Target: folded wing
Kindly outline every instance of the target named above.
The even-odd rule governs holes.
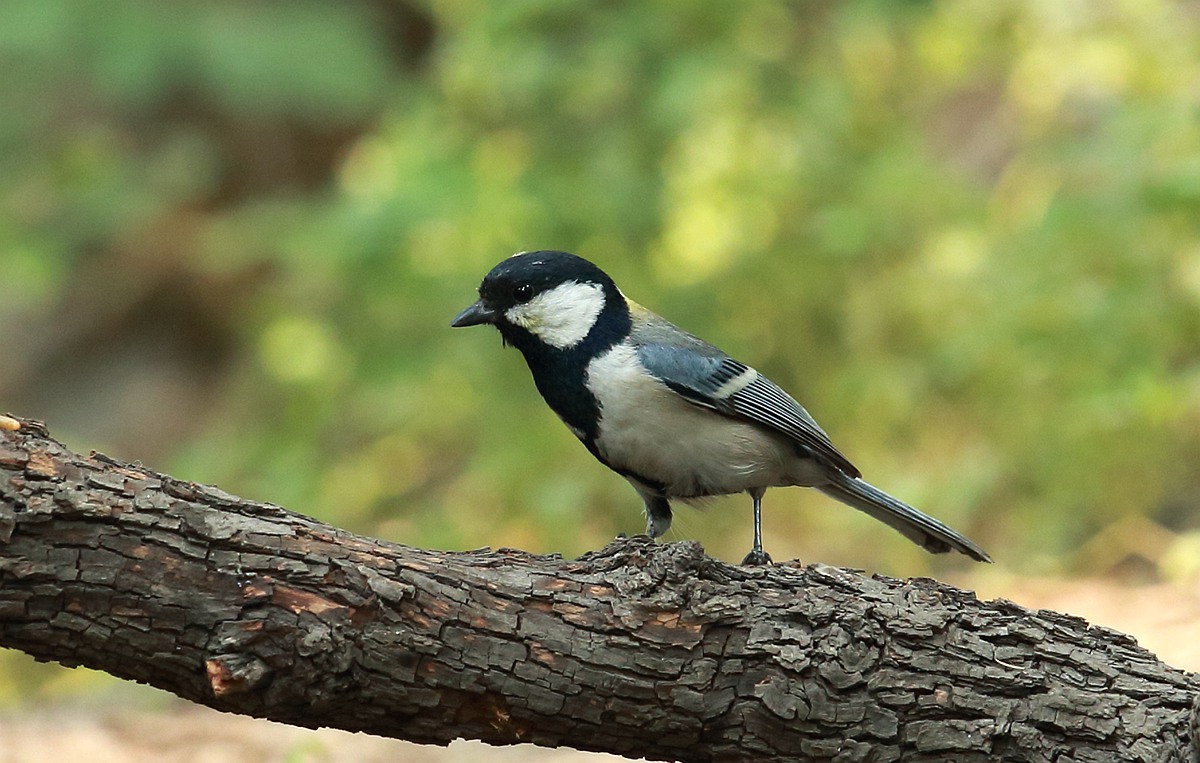
[[[727,356],[717,348],[689,334],[673,334],[652,323],[634,334],[639,360],[655,376],[688,401],[726,415],[763,426],[785,435],[804,448],[820,461],[851,477],[861,476],[859,470],[833,446],[827,435],[804,408],[779,387],[752,368]]]

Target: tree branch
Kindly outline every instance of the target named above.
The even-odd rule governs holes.
[[[656,544],[643,537],[621,540],[575,561],[514,551],[432,552],[359,537],[294,513],[107,458],[72,454],[36,422],[22,421],[17,431],[0,431],[0,643],[43,659],[101,669],[219,709],[310,727],[329,726],[439,745],[464,736],[497,744],[529,742],[664,760],[959,761],[1194,761],[1189,734],[1194,677],[1159,662],[1127,636],[1056,612],[1030,612],[1007,601],[979,602],[971,593],[925,579],[903,581],[818,565],[741,568],[710,559],[696,543]]]

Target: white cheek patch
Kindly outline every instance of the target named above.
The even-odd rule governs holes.
[[[511,323],[527,330],[549,345],[561,349],[572,347],[584,339],[590,332],[605,304],[604,290],[598,285],[590,283],[568,282],[538,294],[528,302],[509,308],[504,317]]]

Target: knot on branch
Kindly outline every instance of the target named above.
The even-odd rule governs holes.
[[[247,654],[228,654],[209,658],[205,664],[206,672],[213,693],[217,698],[246,692],[259,688],[269,677],[272,671],[264,661],[255,655]]]

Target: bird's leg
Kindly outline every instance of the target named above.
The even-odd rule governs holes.
[[[742,561],[742,565],[759,565],[768,564],[772,561],[769,555],[764,552],[762,547],[761,526],[761,501],[766,489],[756,488],[748,491],[753,501],[753,509],[754,539],[752,549]]]
[[[664,534],[670,527],[672,522],[672,512],[669,501],[665,497],[646,491],[639,490],[644,500],[647,521],[646,534],[652,538],[657,538]]]

